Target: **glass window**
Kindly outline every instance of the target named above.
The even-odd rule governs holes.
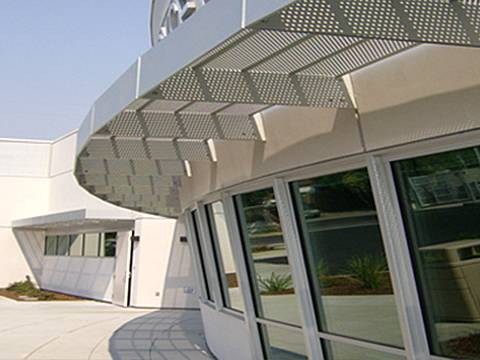
[[[117,233],[113,232],[109,232],[107,233],[101,234],[100,256],[109,257],[116,257],[116,253]]]
[[[327,341],[323,341],[322,344],[324,351],[327,355],[328,359],[337,360],[405,360],[405,357],[386,353],[374,350],[364,348],[348,344]]]
[[[395,162],[393,168],[414,266],[432,352],[438,355],[461,359],[480,359],[480,154],[480,146]]]
[[[44,254],[47,256],[54,256],[56,255],[57,243],[57,236],[47,236],[45,239],[45,249]]]
[[[67,235],[60,235],[62,236],[58,236],[57,251],[57,255],[60,256],[68,256],[69,254],[69,247],[70,243],[69,236]]]
[[[301,325],[297,296],[295,291],[286,247],[283,236],[273,191],[271,188],[240,195],[236,197],[237,207],[242,232],[246,258],[253,288],[257,312],[257,316],[292,324]]]
[[[403,346],[401,331],[389,272],[367,170],[361,169],[295,182],[291,185],[309,277],[312,286],[318,321],[322,331],[397,346]]]
[[[240,289],[239,281],[237,272],[232,251],[230,239],[227,228],[223,204],[220,202],[216,202],[208,206],[207,211],[212,235],[217,242],[219,255],[218,257],[221,262],[219,263],[220,277],[222,284],[222,289],[225,306],[231,308],[242,311],[244,310],[244,305],[242,295]]]
[[[99,256],[99,234],[97,233],[89,233],[84,235],[84,256],[97,257]]]
[[[264,350],[266,354],[266,359],[279,360],[306,360],[307,358],[304,336],[301,330],[289,330],[275,326],[269,325],[260,325],[260,330],[263,338]]]
[[[207,270],[205,260],[206,262],[206,253],[205,249],[204,244],[200,236],[198,212],[196,210],[192,212],[193,227],[195,232],[195,238],[198,250],[198,257],[200,264],[203,280],[205,287],[206,295],[208,300],[213,301],[212,293],[211,292],[212,280],[211,278],[212,274]]]
[[[69,236],[70,240],[70,247],[69,252],[70,256],[82,256],[83,242],[83,235],[81,234],[74,234],[76,235],[71,235]]]

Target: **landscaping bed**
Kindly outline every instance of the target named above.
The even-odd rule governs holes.
[[[74,296],[45,290],[37,289],[31,281],[27,280],[28,281],[18,282],[14,283],[4,289],[0,289],[0,295],[17,301],[75,301],[82,300],[84,299]]]
[[[378,287],[372,288],[365,287],[359,280],[350,276],[327,276],[323,281],[327,283],[321,289],[322,295],[393,295],[393,288],[388,274],[382,274]]]
[[[472,334],[472,335],[454,339],[446,342],[442,345],[448,350],[446,351],[454,357],[460,357],[460,355],[462,359],[478,359],[478,355],[480,354],[480,334]]]

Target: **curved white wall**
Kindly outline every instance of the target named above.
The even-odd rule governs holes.
[[[200,305],[205,333],[208,343],[209,349],[218,359],[239,360],[246,360],[251,359],[250,345],[248,339],[249,337],[245,323],[241,318],[217,311],[209,306],[204,304]],[[220,337],[220,331],[222,334]]]

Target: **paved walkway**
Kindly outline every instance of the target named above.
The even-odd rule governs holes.
[[[174,360],[200,360],[211,359],[206,350],[201,321],[199,312],[174,310],[162,311],[151,311],[119,308],[112,305],[89,301],[69,302],[18,302],[0,297],[0,360],[17,360],[21,359],[38,360]]]

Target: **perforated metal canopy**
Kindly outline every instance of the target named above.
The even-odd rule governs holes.
[[[139,211],[174,217],[180,213],[179,191],[183,177],[191,176],[189,163],[193,161],[216,161],[212,140],[263,141],[261,127],[261,111],[275,105],[345,108],[352,106],[342,78],[349,73],[422,43],[431,43],[480,47],[480,2],[476,0],[453,1],[449,0],[289,0],[212,0],[138,60],[93,106],[80,130],[76,175],[81,185],[92,193],[112,203]]]

